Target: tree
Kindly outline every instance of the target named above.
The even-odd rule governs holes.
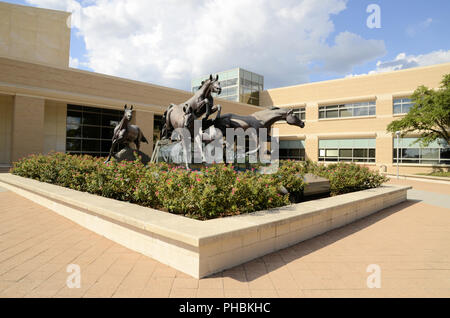
[[[403,136],[411,132],[418,132],[420,136],[417,141],[425,147],[434,141],[440,139],[444,139],[450,145],[450,74],[446,74],[443,78],[440,88],[436,90],[430,89],[422,85],[417,88],[411,97],[413,104],[414,104],[406,116],[389,124],[387,128],[388,132],[394,133],[399,130]]]

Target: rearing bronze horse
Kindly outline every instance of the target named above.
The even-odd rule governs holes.
[[[169,138],[172,131],[177,128],[192,128],[194,120],[205,114],[206,119],[220,108],[214,105],[214,100],[211,93],[221,94],[221,88],[218,80],[219,78],[217,74],[215,78],[211,75],[208,80],[203,81],[199,90],[189,99],[185,102],[177,105],[171,104],[165,112],[163,117],[164,125],[161,131],[161,139],[165,139]]]

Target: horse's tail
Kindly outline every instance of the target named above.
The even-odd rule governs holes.
[[[142,132],[143,131],[140,131],[141,139],[141,141],[147,143],[148,145],[149,142],[148,141]]]

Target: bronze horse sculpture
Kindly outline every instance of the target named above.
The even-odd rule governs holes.
[[[124,144],[128,146],[130,143],[134,142],[138,151],[139,151],[141,142],[149,143],[148,142],[141,130],[138,126],[130,124],[132,118],[133,104],[129,110],[126,104],[124,107],[124,115],[122,119],[118,125],[114,129],[114,133],[112,139],[112,144],[110,150],[109,155],[106,160],[105,163],[109,162],[113,154],[114,148],[120,144]]]
[[[204,120],[202,123],[202,130],[206,130],[212,126],[215,128],[220,130],[225,137],[226,133],[226,128],[235,128],[233,129],[241,128],[245,131],[249,128],[254,128],[258,134],[259,132],[259,128],[265,128],[270,129],[274,123],[281,120],[286,120],[287,124],[304,128],[305,123],[295,115],[293,114],[294,110],[292,109],[273,107],[274,108],[262,110],[246,116],[229,113],[230,114],[218,115],[214,120]]]
[[[165,112],[163,116],[164,125],[161,131],[161,139],[166,139],[170,138],[170,135],[173,130],[179,128],[189,128],[191,131],[194,120],[205,114],[205,119],[218,110],[220,106],[214,106],[214,101],[211,93],[221,94],[221,88],[218,79],[218,74],[214,79],[211,74],[208,80],[202,81],[200,88],[192,97],[185,102],[177,105],[171,104]]]
[[[205,120],[202,121],[202,129],[201,136],[196,136],[198,142],[205,141],[205,146],[207,145],[219,136],[226,137],[226,129],[231,128],[236,129],[241,128],[245,131],[250,128],[255,129],[256,133],[255,138],[259,137],[260,128],[270,129],[274,123],[281,120],[285,120],[289,125],[293,125],[304,129],[305,124],[299,117],[293,114],[294,110],[285,108],[272,107],[271,109],[267,109],[245,116],[233,114],[225,114],[220,117],[220,109],[215,119]],[[253,140],[257,146],[255,150],[247,153],[248,154],[259,150],[260,146],[257,140]],[[234,143],[234,141],[229,141],[224,138],[224,146],[230,142]],[[267,135],[267,141],[271,141],[271,136]],[[204,158],[203,153],[202,156]]]

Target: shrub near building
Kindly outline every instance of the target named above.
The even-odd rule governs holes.
[[[24,177],[102,196],[200,219],[206,219],[229,215],[251,212],[289,205],[289,194],[281,194],[279,190],[283,185],[290,193],[301,193],[305,185],[302,176],[308,172],[330,179],[331,191],[333,195],[366,189],[380,186],[387,179],[376,172],[372,172],[367,168],[353,164],[340,163],[327,166],[309,162],[282,161],[278,173],[266,175],[260,174],[254,170],[236,171],[232,165],[217,164],[203,168],[199,171],[193,171],[163,163],[144,165],[137,160],[133,162],[117,162],[113,160],[107,164],[103,164],[103,158],[94,158],[90,156],[80,156],[57,153],[46,155],[33,155],[16,162],[11,170],[12,173]]]

